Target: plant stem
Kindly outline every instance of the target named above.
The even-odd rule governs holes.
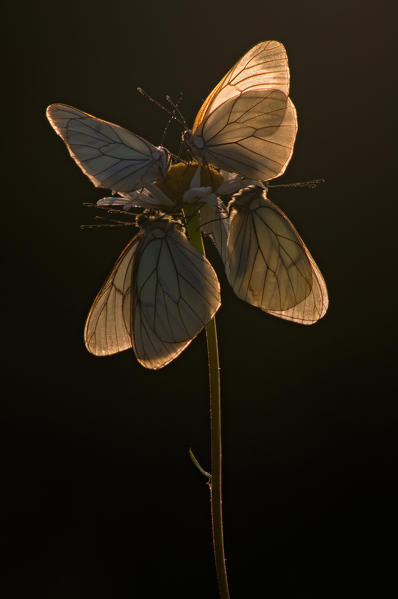
[[[210,493],[212,525],[213,545],[220,599],[230,599],[225,561],[222,510],[222,452],[220,374],[217,334],[215,317],[206,325],[206,332],[209,372],[210,396],[210,421],[211,443],[211,478],[208,482]],[[190,210],[185,210],[188,233],[191,242],[204,257],[205,251],[202,236],[200,231],[198,214]]]

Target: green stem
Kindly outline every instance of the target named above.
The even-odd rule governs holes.
[[[222,452],[220,374],[217,334],[215,317],[206,325],[206,333],[209,369],[210,397],[210,420],[211,442],[211,479],[208,484],[210,491],[213,544],[220,599],[230,599],[225,561],[222,510]],[[199,218],[197,212],[188,209],[184,211],[186,218],[188,233],[191,242],[204,257],[205,251],[202,237],[199,226]]]

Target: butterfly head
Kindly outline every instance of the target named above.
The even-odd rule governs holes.
[[[163,238],[170,229],[176,229],[180,231],[185,230],[181,219],[173,215],[161,214],[155,215],[149,211],[141,214],[137,218],[137,223],[141,230],[146,231],[150,230],[154,231],[156,228],[157,232],[154,237]]]
[[[196,158],[200,158],[202,152],[205,144],[202,135],[193,134],[191,130],[185,130],[182,135],[182,140],[184,144],[188,147]]]
[[[266,189],[262,187],[254,185],[251,185],[241,190],[233,196],[232,200],[228,204],[229,211],[234,210],[241,212],[249,212],[256,209],[260,205],[262,204],[264,199],[266,199]]]

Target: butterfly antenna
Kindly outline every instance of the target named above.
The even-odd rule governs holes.
[[[163,132],[160,145],[163,146],[165,138],[165,137],[170,126],[172,121],[175,120],[178,122],[175,115],[176,115],[178,108],[178,106],[182,100],[183,95],[181,91],[179,97],[175,104],[171,102],[170,102],[172,106],[172,115],[170,115]],[[169,98],[169,96],[166,96],[167,101]],[[181,117],[183,118],[180,112]]]
[[[94,203],[83,203],[83,207],[93,208],[107,212],[105,216],[96,215],[95,220],[106,221],[105,223],[97,224],[86,224],[80,225],[80,229],[84,230],[118,228],[126,228],[137,227],[137,221],[139,214],[130,213],[122,210],[123,209],[114,209],[107,206],[99,206]],[[127,221],[109,217],[110,214],[117,214],[118,216],[127,217]]]
[[[171,118],[171,120],[176,120],[180,125],[185,126],[185,122],[180,120],[176,115],[177,114],[171,111],[162,104],[156,100],[146,92],[146,91],[139,87],[137,87],[137,91],[142,95],[148,100],[154,104],[159,108],[167,113]]]
[[[185,155],[188,157],[186,161],[191,162],[196,160],[191,150],[188,145],[185,141],[183,136],[182,135],[179,147],[179,154],[181,155],[184,149],[185,151]]]
[[[135,226],[135,222],[131,222],[131,221],[128,222],[121,220],[113,218],[109,218],[105,216],[101,216],[97,215],[94,220],[102,221],[106,221],[107,223],[111,223],[119,225],[131,227],[131,226]]]
[[[100,229],[119,228],[125,228],[133,226],[133,224],[131,223],[115,224],[110,224],[106,223],[108,224],[102,224],[80,225],[80,229],[83,230]]]
[[[269,188],[274,188],[272,189],[281,188],[306,188],[315,189],[318,185],[326,182],[327,181],[323,178],[322,178],[301,182],[290,183],[286,184],[268,184],[265,181],[265,185]]]
[[[159,145],[162,146],[164,145],[164,141],[169,128],[173,118],[172,116],[169,116],[169,118],[166,124],[162,133],[161,139]]]
[[[181,91],[177,100],[177,102],[174,102],[169,95],[166,95],[166,99],[171,105],[173,110],[173,114],[178,114],[180,120],[176,119],[176,121],[185,128],[186,130],[188,126],[184,117],[179,108],[183,98],[183,92]],[[182,138],[181,138],[178,149],[177,155],[174,156],[180,161],[187,162],[182,156],[182,152],[184,147],[184,143]],[[188,157],[188,162],[190,159]]]
[[[173,113],[177,114],[179,117],[181,124],[183,124],[184,128],[188,130],[188,125],[186,121],[179,108],[180,103],[182,102],[183,96],[183,92],[180,92],[179,97],[176,103],[173,101],[169,95],[166,95],[166,99],[172,107],[173,109]]]
[[[122,216],[135,220],[137,215],[137,214],[122,209],[109,208],[111,207],[98,205],[94,203],[83,203],[84,208],[85,207],[92,208],[105,211],[109,214],[116,214],[120,216]],[[141,211],[143,209],[137,208]]]
[[[178,151],[179,156],[182,156],[183,151],[185,148],[185,155],[189,156],[187,157],[189,158],[185,159],[180,158],[186,162],[191,162],[194,158],[192,153],[186,143],[184,143],[184,139],[182,137],[180,140]]]

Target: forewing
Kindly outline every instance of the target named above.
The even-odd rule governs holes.
[[[276,316],[304,324],[312,324],[325,314],[328,302],[326,286],[319,270],[300,236],[288,218],[278,207],[265,197],[258,197],[244,206],[237,204],[232,214],[228,244],[229,268],[227,275],[236,295],[251,304]]]
[[[132,347],[132,324],[131,319],[132,293],[132,279],[133,261],[141,233],[129,242],[118,259],[112,271],[94,301],[86,321],[84,336],[86,347],[92,353],[98,356],[110,355]]]
[[[168,167],[169,159],[167,151],[162,148],[156,148],[146,140],[117,125],[102,120],[69,106],[61,104],[52,104],[47,109],[47,118],[56,132],[64,141],[72,157],[85,174],[89,177],[95,186],[110,189],[115,192],[131,192],[164,175]]]
[[[258,180],[270,180],[283,174],[292,156],[297,129],[297,117],[295,108],[291,100],[280,90],[266,90],[246,92],[219,105],[216,110],[207,114],[193,137],[191,147],[200,160],[225,170],[235,172],[247,178]]]
[[[219,283],[216,275],[210,264],[190,243],[184,234],[171,223],[157,221],[146,230],[138,252],[133,275],[134,285],[134,317],[133,335],[135,352],[138,360],[147,368],[158,369],[174,360],[211,319],[221,304]]]
[[[250,90],[260,90],[273,89],[281,91],[285,96],[289,96],[289,70],[286,52],[284,46],[278,41],[266,41],[258,44],[249,50],[228,72],[207,97],[196,117],[193,128],[194,134],[207,113],[214,111],[220,105],[232,98]]]

